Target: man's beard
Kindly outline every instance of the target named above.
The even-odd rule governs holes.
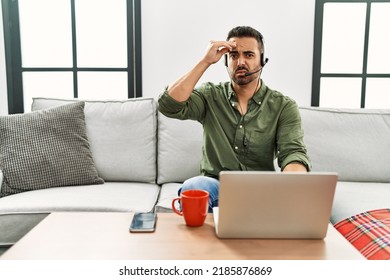
[[[234,76],[232,79],[234,83],[241,86],[246,85],[257,79],[257,77],[252,75],[250,76],[241,75],[237,76]]]
[[[246,85],[250,83],[254,80],[258,78],[257,77],[253,77],[253,75],[247,76],[244,75],[246,74],[235,75],[237,74],[233,75],[232,80],[236,84],[241,86]],[[239,67],[235,69],[234,73],[241,70],[246,70],[247,74],[249,71],[247,68],[243,67]]]

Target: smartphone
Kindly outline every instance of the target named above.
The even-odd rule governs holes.
[[[152,212],[143,213],[139,212],[136,212],[133,217],[133,219],[130,226],[130,232],[154,232],[156,227],[157,214]]]

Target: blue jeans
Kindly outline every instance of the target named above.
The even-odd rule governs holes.
[[[219,180],[211,177],[203,176],[197,176],[186,180],[182,185],[178,192],[179,197],[182,191],[196,189],[204,190],[208,192],[209,192],[209,212],[212,212],[212,208],[218,206],[219,188]]]

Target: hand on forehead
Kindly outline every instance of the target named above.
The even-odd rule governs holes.
[[[234,37],[229,39],[229,42],[231,42],[235,44],[235,47],[233,47],[233,50],[238,51],[255,51],[258,49],[258,45],[257,41],[253,38],[249,37],[245,37],[241,38]]]

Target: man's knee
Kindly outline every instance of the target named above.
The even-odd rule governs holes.
[[[196,176],[198,177],[193,177],[188,179],[184,181],[180,189],[179,190],[179,196],[181,192],[186,190],[201,189],[202,189],[202,183],[200,182],[201,180],[200,176]]]
[[[184,181],[182,185],[182,188],[189,189],[197,189],[197,187],[199,184],[199,178],[197,177],[193,177],[191,178],[190,178]]]
[[[198,177],[193,177],[184,181],[179,191],[179,195],[181,191],[196,189],[205,190],[209,192],[213,190],[213,189],[217,189],[219,184],[217,180],[206,176],[196,176]]]

